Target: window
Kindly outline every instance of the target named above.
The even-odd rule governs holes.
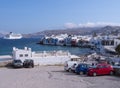
[[[99,65],[98,68],[105,68],[101,65]]]
[[[104,65],[104,68],[109,68],[109,65]]]
[[[25,54],[25,57],[28,57],[28,54]]]
[[[23,54],[18,55],[21,57],[23,57]]]

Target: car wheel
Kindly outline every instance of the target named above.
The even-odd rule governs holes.
[[[75,70],[71,71],[74,73],[75,73]]]
[[[83,72],[81,71],[78,73],[81,75],[83,75]]]
[[[93,76],[97,76],[97,72],[96,74],[94,71]]]
[[[113,75],[113,71],[110,71],[110,75]]]

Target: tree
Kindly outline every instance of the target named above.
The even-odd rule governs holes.
[[[115,48],[115,50],[120,56],[120,44],[116,46],[118,47]]]

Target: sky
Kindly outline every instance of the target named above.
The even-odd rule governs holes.
[[[57,29],[66,28],[71,28],[81,26],[91,26],[108,24],[119,25],[120,23],[120,0],[0,0],[0,32],[6,32],[25,33],[32,33],[39,32],[45,30]]]

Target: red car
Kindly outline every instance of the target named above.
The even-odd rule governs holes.
[[[88,73],[86,73],[90,76],[103,75],[107,75],[108,74],[113,75],[114,71],[111,65],[107,64],[99,64],[95,67],[89,68]]]

